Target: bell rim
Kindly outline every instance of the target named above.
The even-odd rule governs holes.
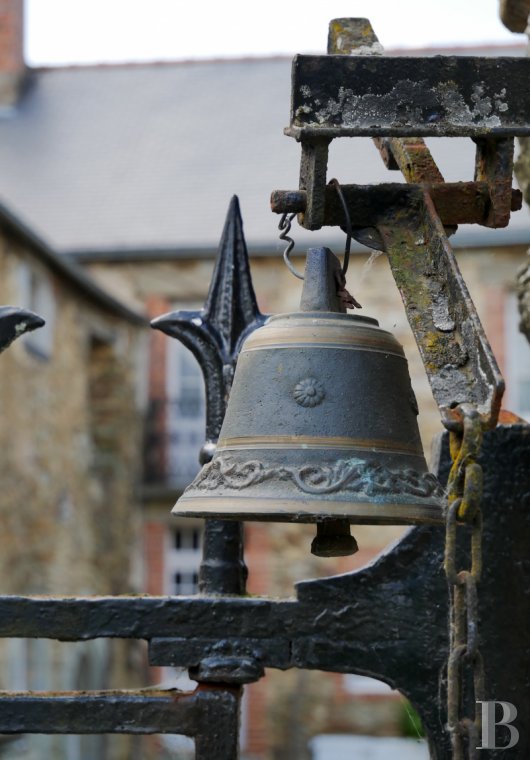
[[[445,521],[445,501],[432,500],[427,503],[420,503],[412,501],[386,502],[323,500],[311,500],[305,503],[301,500],[280,498],[255,498],[221,497],[203,498],[182,496],[172,509],[172,515],[180,517],[198,517],[206,519],[214,518],[224,520],[308,523],[323,522],[336,519],[347,519],[351,524],[426,525],[442,525]],[[242,505],[239,509],[235,506],[239,501]]]

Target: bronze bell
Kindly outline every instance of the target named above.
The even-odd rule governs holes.
[[[314,522],[320,526],[311,550],[322,557],[354,553],[358,547],[349,533],[349,523],[392,524],[442,523],[445,498],[436,477],[427,471],[416,418],[418,411],[402,347],[390,333],[380,328],[374,318],[340,313],[341,304],[337,294],[337,274],[341,263],[327,248],[309,249],[300,312],[273,316],[245,340],[239,357],[227,410],[213,460],[205,465],[174,507],[174,515],[224,519]]]

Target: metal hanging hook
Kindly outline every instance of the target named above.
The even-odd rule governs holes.
[[[279,236],[280,240],[288,242],[283,254],[283,258],[286,265],[293,275],[299,279],[303,280],[304,276],[295,268],[290,259],[290,255],[294,247],[295,243],[293,239],[289,235],[292,221],[296,215],[296,213],[288,214],[286,211],[282,216],[279,223],[278,228],[281,232]]]
[[[361,308],[361,306],[356,300],[345,288],[345,277],[349,264],[352,235],[352,229],[351,220],[345,198],[338,180],[334,178],[328,183],[336,188],[343,209],[345,218],[346,238],[343,265],[342,265],[340,282],[338,282],[338,293],[346,308]],[[290,259],[290,256],[295,244],[294,240],[289,235],[292,221],[296,215],[296,213],[289,214],[286,212],[282,214],[278,227],[281,232],[279,239],[288,242],[283,254],[285,263],[292,274],[299,279],[304,280],[304,275],[295,268]]]

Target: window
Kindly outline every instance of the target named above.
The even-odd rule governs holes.
[[[506,300],[505,323],[506,367],[506,397],[503,405],[509,410],[530,421],[530,346],[526,338],[519,330],[519,315],[516,295],[510,294]]]
[[[376,694],[390,695],[394,692],[389,685],[377,679],[356,674],[348,674],[343,677],[343,682],[345,690],[349,693],[362,696]]]
[[[168,534],[168,544],[166,554],[166,593],[173,595],[191,595],[198,592],[198,580],[199,568],[202,556],[202,522],[190,520],[169,529]]]
[[[201,370],[193,354],[177,340],[171,340],[168,346],[167,379],[166,391],[168,400],[166,421],[167,429],[167,473],[169,482],[180,488],[185,487],[195,476],[199,469],[198,455],[204,442],[205,430],[205,406],[204,385]]]
[[[55,300],[52,285],[45,273],[37,271],[26,263],[22,261],[18,268],[19,305],[32,311],[43,317],[46,322],[45,326],[23,336],[22,340],[28,351],[42,359],[50,359],[53,349],[55,313]]]

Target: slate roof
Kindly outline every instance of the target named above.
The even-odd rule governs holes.
[[[297,189],[300,146],[282,133],[288,122],[290,95],[290,59],[275,58],[178,63],[119,65],[33,69],[28,88],[15,112],[0,117],[0,200],[58,252],[161,251],[171,255],[198,249],[207,251],[217,246],[229,199],[235,192],[240,199],[249,248],[281,250],[277,237],[277,217],[269,211],[269,196],[272,189]],[[344,182],[399,181],[398,172],[387,172],[370,140],[344,139],[332,143],[329,174]],[[473,145],[470,140],[430,140],[447,180],[473,179]],[[480,228],[461,228],[461,242],[530,242],[530,218],[526,210],[516,214],[509,230],[491,231]],[[294,229],[298,245],[334,243],[337,232],[308,233]],[[521,45],[505,49],[473,50],[478,54],[524,54]]]
[[[133,310],[100,287],[81,267],[66,256],[62,256],[52,249],[30,229],[25,226],[8,208],[0,204],[0,229],[20,241],[26,246],[48,267],[68,282],[71,287],[81,292],[87,298],[100,308],[110,312],[138,326],[148,327],[149,322],[143,315]]]

